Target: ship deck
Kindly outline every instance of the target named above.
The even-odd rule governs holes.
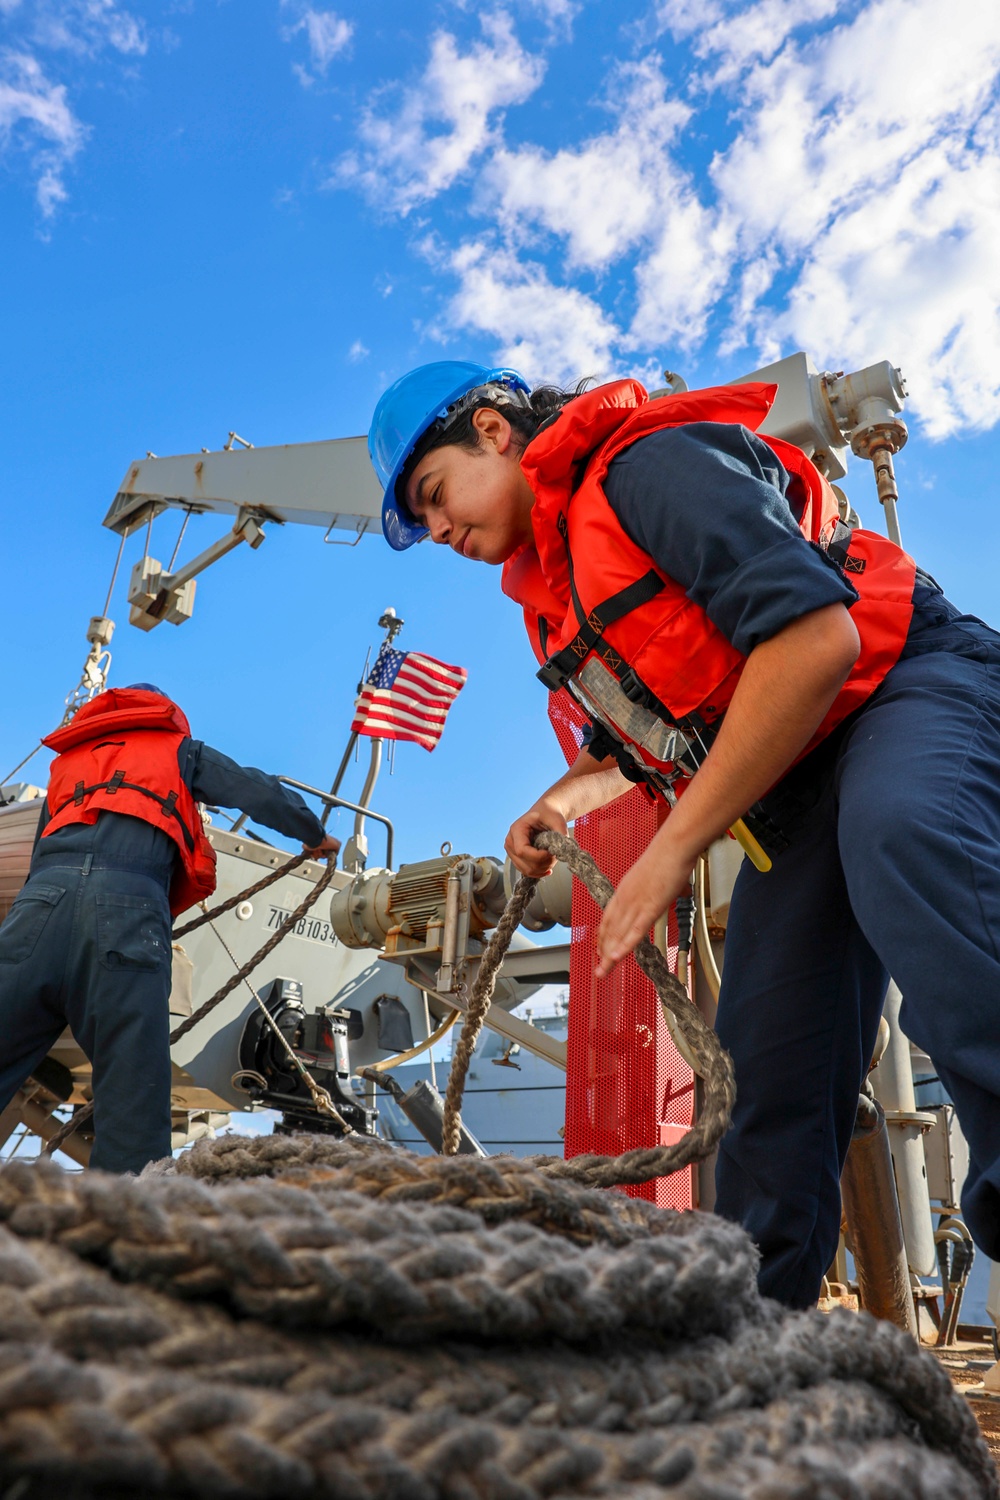
[[[985,1373],[998,1363],[990,1329],[960,1324],[958,1338],[955,1343],[943,1348],[930,1348],[931,1352],[947,1372],[955,1388],[967,1398],[995,1461],[1000,1467],[1000,1392],[986,1391],[983,1384]]]

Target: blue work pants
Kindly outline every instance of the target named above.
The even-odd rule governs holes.
[[[955,1105],[972,1154],[962,1209],[977,1246],[1000,1261],[1000,651],[984,647],[982,660],[937,652],[900,661],[866,705],[817,757],[811,806],[801,813],[790,845],[763,875],[744,860],[730,910],[717,1030],[735,1062],[737,1097],[731,1129],[720,1146],[716,1211],[744,1224],[762,1251],[760,1290],[794,1308],[812,1304],[837,1248],[840,1219],[840,1177],[852,1133],[858,1096],[873,1050],[889,973],[902,990],[901,1027],[931,1058]]]
[[[92,855],[42,854],[35,857],[31,874],[0,928],[0,1109],[6,1105],[68,1025],[93,1066],[95,1143],[90,1166],[114,1172],[139,1172],[149,1162],[170,1154],[170,1074],[168,1002],[171,978],[171,924],[167,893],[170,870],[150,865],[115,866]]]

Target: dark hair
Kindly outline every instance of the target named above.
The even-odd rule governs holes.
[[[593,377],[582,379],[571,391],[552,385],[538,386],[528,395],[516,400],[500,389],[495,400],[488,393],[453,416],[439,418],[422,437],[407,461],[397,481],[397,502],[405,505],[405,487],[414,469],[428,452],[449,445],[477,452],[482,446],[481,436],[474,423],[475,412],[483,408],[495,410],[508,420],[518,442],[519,451],[523,451],[542,428],[556,417],[564,405],[585,391]]]

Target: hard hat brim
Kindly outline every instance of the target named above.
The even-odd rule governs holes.
[[[385,483],[381,520],[383,536],[393,550],[404,551],[426,537],[429,530],[415,521],[398,495],[398,483],[421,439],[437,420],[447,415],[454,403],[480,386],[495,383],[529,394],[531,389],[518,373],[506,368],[477,367],[471,363],[465,367],[472,378],[470,383],[463,381],[454,387],[440,392],[425,413],[406,445],[397,454],[396,461]],[[379,403],[369,437],[369,450],[377,473],[378,467],[373,437],[382,404],[396,387],[391,387]],[[434,366],[420,367],[430,371]]]

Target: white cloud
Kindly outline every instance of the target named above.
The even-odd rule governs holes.
[[[762,344],[805,345],[822,360],[864,362],[889,355],[909,370],[912,404],[935,435],[1000,420],[1000,378],[995,353],[1000,297],[1000,159],[995,105],[1000,57],[1000,8],[983,9],[976,0],[953,0],[946,28],[935,0],[878,0],[823,38],[791,47],[769,64],[756,64],[743,81],[744,112],[737,137],[713,164],[712,181],[738,228],[742,259],[781,265],[790,283],[784,308],[748,297],[736,318]]]
[[[101,54],[109,52],[130,60],[144,55],[149,48],[143,23],[114,0],[32,0],[27,6],[19,0],[0,0],[0,13],[10,42],[0,53],[0,156],[9,163],[20,157],[28,163],[35,186],[35,197],[43,219],[49,220],[68,197],[65,174],[89,135],[71,101],[69,78],[76,84],[84,68]]]
[[[657,8],[660,24],[678,37],[689,38],[695,55],[703,59],[713,58],[717,66],[705,81],[713,87],[731,81],[744,69],[758,60],[769,61],[778,54],[794,31],[833,17],[838,11],[848,9],[843,0],[760,0],[748,5],[741,0],[730,0],[724,5],[715,0],[667,0]]]
[[[106,47],[127,55],[143,55],[149,50],[143,23],[112,0],[36,0],[31,9],[31,38],[38,47],[48,50],[63,50],[80,55],[92,56]]]
[[[350,347],[348,351],[348,359],[354,363],[360,362],[369,357],[371,350],[360,340],[355,340]]]
[[[452,283],[433,333],[474,332],[493,340],[497,354],[559,379],[690,352],[725,356],[744,368],[804,346],[823,364],[858,366],[888,356],[908,373],[912,410],[935,436],[1000,420],[1000,5],[954,0],[944,14],[935,0],[655,0],[644,40],[641,23],[625,29],[633,55],[604,65],[609,87],[574,133],[574,110],[544,114],[546,142],[509,131],[501,111],[539,88],[547,57],[527,55],[504,20],[467,51],[446,32],[434,37],[430,64],[393,110],[376,100],[362,122],[359,151],[340,171],[381,205],[404,215],[462,184],[466,195],[450,194],[448,219],[431,219],[439,238],[434,267]],[[648,38],[667,32],[674,37],[670,78]]]
[[[568,39],[572,33],[573,22],[583,7],[584,0],[520,0],[521,8],[531,14],[537,15],[547,22],[552,35]]]
[[[301,4],[299,0],[281,0],[282,7],[292,7],[298,14],[298,20],[281,31],[286,41],[304,32],[309,49],[312,74],[299,64],[294,64],[293,70],[305,87],[315,82],[315,74],[324,75],[332,61],[346,50],[354,33],[354,25],[333,11],[318,10]]]
[[[655,59],[618,69],[613,77],[608,108],[618,121],[612,130],[591,137],[578,146],[549,153],[531,145],[512,150],[498,147],[484,176],[479,201],[513,240],[525,239],[535,227],[563,238],[571,268],[602,269],[660,228],[683,181],[670,157],[670,149],[691,114],[690,106],[667,97],[664,78]]]
[[[582,375],[606,376],[614,368],[613,349],[621,332],[595,299],[574,288],[553,284],[543,267],[508,252],[500,252],[484,241],[471,241],[461,246],[450,258],[449,267],[460,283],[447,308],[449,326],[484,333],[495,339],[498,360],[522,371],[531,380],[575,381]]]
[[[380,207],[393,209],[404,215],[452,186],[496,139],[500,110],[524,101],[538,88],[544,73],[545,61],[524,51],[514,34],[509,18],[502,13],[482,20],[483,39],[462,53],[453,34],[441,31],[433,36],[429,61],[420,79],[403,90],[401,102],[393,113],[380,113],[375,102],[364,111],[359,129],[361,151],[344,157],[337,168],[336,181],[357,185]]]
[[[0,153],[19,147],[28,155],[36,176],[36,197],[43,216],[50,217],[66,196],[62,173],[84,143],[85,131],[67,101],[65,86],[51,83],[36,58],[26,53],[6,51],[0,54]]]

